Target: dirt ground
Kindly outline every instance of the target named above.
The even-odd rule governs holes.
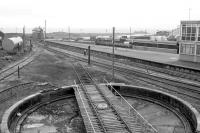
[[[10,54],[8,53],[4,50],[0,48],[0,70],[4,67],[13,62],[18,60],[22,58],[26,55],[28,54],[28,52],[24,53],[11,54],[10,52]]]
[[[20,76],[19,80],[16,74],[10,78],[8,79],[10,80],[5,81],[0,84],[0,88],[5,87],[12,85],[19,84],[17,83],[32,82],[30,81],[37,82],[46,82],[50,83],[59,87],[64,86],[66,86],[73,85],[75,80],[78,82],[77,78],[72,66],[71,62],[77,63],[75,62],[78,62],[70,58],[65,57],[61,55],[57,55],[51,52],[45,50],[39,57],[29,64],[23,68],[20,72]],[[104,82],[104,78],[108,81],[112,81],[112,70],[108,71],[105,71],[95,66],[88,66],[87,64],[83,63],[81,63],[87,67],[90,73],[93,77],[94,79],[100,83]],[[125,83],[129,84],[130,82],[125,79],[124,77],[116,76],[115,82],[118,82]],[[163,129],[162,127],[163,131],[168,131],[170,130]],[[175,127],[172,127],[171,131],[173,131]],[[157,120],[158,119],[152,118],[148,118],[151,119]],[[168,124],[164,124],[164,126],[168,126]],[[71,101],[76,101],[75,98]],[[146,110],[148,110],[146,108],[141,111]],[[158,118],[158,116],[155,117]],[[158,112],[160,111],[155,111]]]
[[[17,74],[16,74],[7,81],[6,80],[5,84],[24,82],[31,82],[29,81],[38,82],[48,82],[52,84],[56,85],[59,87],[67,85],[73,85],[75,79],[77,83],[78,81],[76,75],[72,66],[72,62],[77,63],[78,62],[70,58],[65,57],[61,55],[57,55],[51,52],[47,51],[46,51],[42,54],[36,59],[25,67],[20,71],[20,79],[17,78]],[[85,63],[82,63],[89,71],[96,81],[103,82],[103,78],[105,78],[109,81],[111,81],[112,77],[110,74],[111,74],[112,70],[110,72],[106,72],[102,70],[95,66],[89,66]],[[116,78],[115,82],[126,82]]]

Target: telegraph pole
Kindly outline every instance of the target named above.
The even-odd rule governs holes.
[[[114,73],[114,57],[115,59],[114,55],[115,57],[114,50],[115,46],[114,42],[115,38],[115,27],[113,27],[113,35],[112,39],[113,47],[113,52],[112,50],[113,54],[112,59],[113,57],[112,62],[112,81],[115,82]]]
[[[23,44],[22,48],[24,48],[22,50],[24,54],[25,42],[25,25],[23,28]]]
[[[70,42],[70,27],[68,27],[68,28],[69,40]]]
[[[46,42],[46,19],[45,22],[45,35],[44,39]]]
[[[130,38],[131,36],[131,26],[130,28]]]

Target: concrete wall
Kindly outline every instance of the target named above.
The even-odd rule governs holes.
[[[200,115],[198,111],[189,103],[175,96],[171,95],[167,93],[156,90],[151,89],[142,87],[127,85],[123,85],[119,87],[118,85],[113,84],[114,87],[117,87],[118,90],[122,95],[127,96],[139,96],[156,100],[168,106],[170,106],[177,109],[176,111],[182,114],[188,121],[194,133],[199,133],[200,131]]]
[[[19,117],[26,117],[27,114],[24,116],[19,116],[19,114],[23,114],[26,113],[27,110],[31,108],[32,112],[33,111],[42,106],[51,102],[71,96],[73,94],[74,96],[74,93],[73,86],[68,86],[64,88],[54,89],[55,90],[42,91],[29,96],[19,101],[8,109],[4,114],[2,119],[1,126],[1,133],[9,133],[13,132],[12,126],[13,127],[17,126],[12,124],[14,124],[17,122],[19,122],[19,118],[22,119]]]
[[[190,124],[191,128],[192,128],[193,132],[199,133],[200,131],[200,115],[198,111],[189,103],[175,96],[160,91],[142,87],[120,84],[112,83],[114,84],[110,84],[119,91],[122,95],[127,96],[133,96],[135,95],[156,100],[171,107],[176,108],[176,111],[183,114]],[[21,100],[12,106],[4,113],[1,125],[1,133],[11,133],[10,129],[12,126],[13,122],[15,123],[19,118],[18,113],[19,113],[23,114],[28,108],[32,108],[36,105],[37,108],[44,105],[49,103],[53,100],[68,96],[72,94],[74,94],[73,86],[68,86],[56,89],[47,91],[43,91],[29,96]]]
[[[179,56],[179,60],[186,61],[199,62],[200,62],[200,56],[192,55],[180,54]]]

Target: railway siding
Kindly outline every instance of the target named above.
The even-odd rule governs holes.
[[[166,102],[167,105],[173,105],[170,107],[176,106],[179,111],[182,111],[184,106],[187,109],[182,112],[186,118],[190,123],[190,124],[194,131],[199,132],[200,124],[200,116],[198,111],[190,104],[186,102],[185,102],[179,98],[178,99],[174,98],[173,99],[173,95],[165,97],[165,94],[162,94],[162,92],[159,92],[159,95],[148,95],[149,94],[147,90],[147,94],[146,92],[142,92],[141,94],[143,93],[149,97],[150,98],[152,96],[152,98],[157,96],[157,100],[159,101],[163,101],[162,100]],[[168,99],[170,101],[165,101],[166,100]],[[150,91],[154,92],[154,90],[149,91],[152,92]],[[135,93],[133,92],[133,94],[137,94]],[[125,88],[124,92],[126,90]],[[141,90],[143,90],[142,88]],[[168,94],[167,92],[166,94]],[[131,91],[131,88],[130,89]],[[143,95],[142,96],[143,98]]]
[[[145,51],[145,53],[140,51],[123,49],[117,48],[115,54],[115,58],[129,60],[134,62],[152,66],[160,68],[164,68],[167,70],[171,70],[179,72],[184,72],[190,74],[194,74],[198,76],[200,75],[200,72],[199,65],[194,63],[180,62],[178,60],[178,55],[173,54],[175,55],[164,53],[159,53],[147,51]],[[64,46],[74,50],[82,50],[87,49],[88,45],[87,44],[63,42],[59,41],[47,41],[47,44],[55,46],[53,45],[59,46],[63,48]],[[111,48],[103,46],[90,45],[91,47],[91,54],[99,54],[109,56],[107,57],[112,56],[112,52]],[[131,51],[133,53],[130,55]],[[172,74],[174,73],[173,71]]]
[[[21,69],[30,63],[38,56],[39,56],[42,51],[43,50],[41,50],[37,48],[36,47],[35,51],[34,51],[29,55],[18,61],[8,66],[2,70],[0,72],[0,81],[4,80],[5,79],[13,74],[19,70],[17,69]]]

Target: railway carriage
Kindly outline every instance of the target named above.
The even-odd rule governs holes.
[[[111,37],[97,37],[95,41],[95,45],[100,45],[109,46],[113,46],[112,39]],[[128,42],[126,42],[124,38],[118,38],[120,39],[115,39],[115,47],[121,47],[128,48],[132,48],[132,45]]]
[[[154,41],[150,40],[138,39],[132,39],[130,43],[135,46],[141,46],[150,47],[163,48],[172,49],[176,49],[178,48],[177,43],[176,41]]]

